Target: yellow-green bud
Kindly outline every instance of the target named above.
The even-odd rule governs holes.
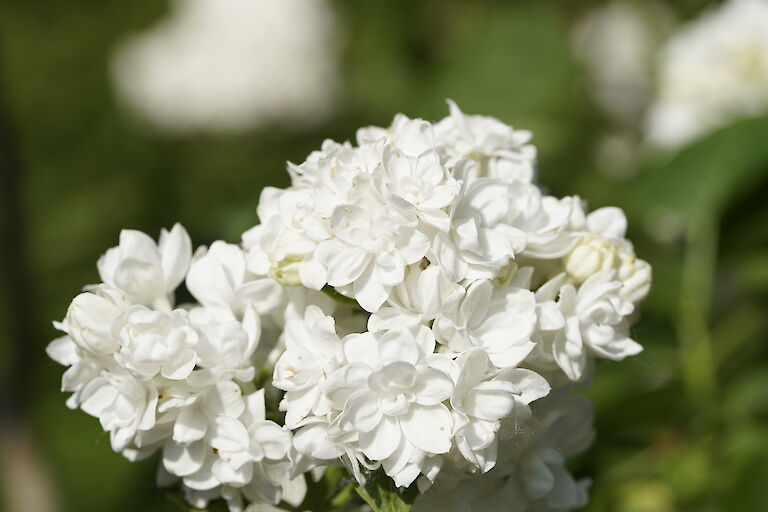
[[[302,283],[299,277],[299,267],[303,259],[301,256],[289,256],[277,262],[272,262],[270,268],[270,274],[276,281],[285,286],[301,286]]]

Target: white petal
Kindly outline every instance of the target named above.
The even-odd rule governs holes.
[[[182,380],[189,376],[196,364],[197,360],[197,356],[194,351],[188,350],[184,358],[179,362],[175,364],[163,364],[161,372],[164,377],[171,380]]]
[[[378,346],[379,357],[381,361],[394,360],[406,361],[415,365],[419,358],[419,348],[416,344],[413,334],[408,328],[400,328],[385,332],[379,339]]]
[[[292,428],[298,423],[305,419],[317,402],[320,390],[317,386],[308,388],[287,392],[280,404],[280,409],[286,411],[285,424]]]
[[[213,420],[213,432],[210,441],[211,446],[219,450],[229,452],[243,452],[247,450],[249,445],[249,434],[245,427],[241,422],[234,418],[229,416],[219,415]]]
[[[394,329],[398,327],[406,327],[418,325],[421,319],[421,314],[401,310],[394,307],[383,307],[376,312],[370,315],[367,326],[369,331],[372,332]]]
[[[570,338],[561,332],[556,335],[553,348],[555,360],[559,366],[570,380],[577,381],[582,377],[586,363],[586,355],[584,352],[582,343],[580,339]]]
[[[179,443],[190,443],[202,439],[206,433],[208,428],[208,420],[198,407],[191,406],[183,408],[179,414],[174,425],[173,434],[173,440]]]
[[[379,407],[377,398],[367,390],[360,390],[352,395],[346,402],[341,419],[342,428],[349,429],[343,425],[350,424],[357,432],[368,432],[375,428],[377,424],[381,421],[382,413]]]
[[[517,368],[510,368],[501,372],[497,378],[499,380],[504,380],[510,382],[518,389],[520,393],[517,399],[526,404],[528,404],[549,394],[551,388],[546,379],[537,373],[530,370]]]
[[[251,393],[244,397],[246,410],[247,413],[250,417],[251,421],[265,421],[265,408],[264,389],[262,388],[255,392]]]
[[[389,295],[391,287],[383,285],[374,265],[369,265],[365,272],[353,283],[354,296],[362,308],[369,312],[376,312]]]
[[[434,454],[446,453],[450,450],[453,421],[452,415],[443,404],[432,406],[412,405],[408,413],[399,418],[401,428],[406,438],[416,447],[426,452]]]
[[[380,369],[372,373],[369,377],[368,382],[370,389],[377,393],[382,393],[393,392],[400,393],[410,391],[414,385],[417,373],[416,368],[410,363],[406,361],[394,361],[385,365]]]
[[[205,459],[206,451],[205,443],[199,442],[188,444],[177,443],[170,440],[165,443],[163,450],[163,466],[172,474],[183,477],[192,474],[200,469]]]
[[[296,449],[301,453],[321,460],[335,459],[341,456],[343,452],[339,446],[328,438],[327,424],[322,423],[309,425],[298,430],[294,436],[293,443]]]
[[[47,345],[46,350],[47,355],[56,362],[65,366],[70,366],[76,363],[81,358],[77,355],[76,346],[72,339],[68,336],[63,336],[53,340]]]
[[[587,216],[587,226],[590,232],[597,234],[606,238],[624,238],[627,227],[627,221],[626,217],[621,209],[614,207],[603,207],[594,211]]]
[[[246,464],[236,468],[234,467],[225,460],[220,458],[214,461],[212,468],[212,472],[221,483],[227,485],[241,486],[248,483],[252,479],[253,464]]]
[[[203,490],[201,491],[212,489],[220,485],[220,483],[212,471],[212,460],[206,462],[199,470],[191,475],[184,477],[183,481],[185,486],[195,490]]]
[[[514,407],[517,390],[515,386],[508,382],[497,380],[494,380],[481,383],[467,394],[462,402],[463,410],[467,415],[489,421],[496,421],[507,417],[511,412]]]
[[[537,315],[538,329],[551,331],[560,329],[564,327],[565,320],[557,304],[553,300],[537,303]]]
[[[328,269],[327,281],[330,286],[341,286],[349,284],[358,279],[368,267],[373,257],[369,253],[357,248],[345,248],[332,257],[325,267]]]
[[[188,269],[192,254],[192,247],[190,238],[187,232],[180,224],[176,223],[169,233],[162,229],[158,245],[161,258],[161,265],[163,272],[165,283],[166,291],[171,292],[179,285],[184,278]]]
[[[265,421],[250,427],[251,438],[260,445],[266,456],[270,459],[276,460],[285,457],[288,449],[290,445],[291,437],[290,433],[282,429],[275,423],[271,421]]]
[[[379,424],[369,432],[364,432],[359,435],[358,442],[361,448],[367,457],[372,460],[379,461],[388,457],[393,453],[400,443],[401,437],[401,431],[396,419],[388,416],[384,416]]]
[[[449,376],[442,371],[420,365],[417,369],[417,375],[414,387],[414,391],[417,403],[424,405],[436,405],[448,399],[451,395],[453,391],[453,382]]]
[[[283,490],[282,500],[297,509],[307,495],[307,485],[305,475],[299,475],[299,476],[290,480],[282,482]]]
[[[303,260],[299,266],[299,277],[303,285],[314,290],[320,290],[327,282],[327,271],[324,266],[315,260]]]
[[[536,345],[536,344],[530,341],[526,341],[520,344],[511,346],[505,349],[501,352],[489,352],[489,356],[494,365],[499,368],[504,368],[516,366],[528,356]]]
[[[378,343],[375,337],[370,333],[364,333],[362,334],[350,334],[344,338],[344,353],[348,362],[353,363],[364,363],[370,366],[375,366],[379,361],[378,349],[377,347]]]

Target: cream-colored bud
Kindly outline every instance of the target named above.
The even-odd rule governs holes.
[[[564,259],[565,269],[569,276],[579,283],[583,282],[594,274],[603,270],[617,268],[619,261],[618,255],[616,249],[610,242],[599,236],[591,234],[585,234],[570,253]]]
[[[299,275],[299,268],[303,258],[299,256],[289,256],[277,262],[272,262],[270,269],[270,275],[279,283],[285,286],[301,286],[302,284]]]

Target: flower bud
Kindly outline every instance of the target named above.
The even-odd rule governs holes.
[[[583,282],[591,276],[600,271],[615,268],[618,264],[619,260],[617,252],[613,245],[604,238],[590,234],[585,234],[570,253],[564,259],[565,269],[569,276],[573,278],[576,282]]]
[[[301,257],[289,256],[277,262],[273,262],[270,268],[270,275],[279,283],[285,286],[301,286],[302,284],[299,275],[299,269],[302,259]]]
[[[68,310],[66,320],[69,334],[78,347],[88,352],[96,354],[111,354],[119,348],[119,343],[112,335],[111,330],[112,324],[123,312],[126,306],[126,301],[122,294],[115,289],[102,285],[93,292],[82,293],[74,298]]]

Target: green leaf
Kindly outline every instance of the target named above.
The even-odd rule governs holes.
[[[308,477],[307,482],[308,486],[307,493],[303,502],[296,510],[310,510],[314,512],[345,510],[343,507],[356,497],[353,490],[355,485],[345,468],[341,466],[332,465],[327,467],[322,476],[318,481]]]
[[[371,506],[374,512],[407,512],[411,510],[414,501],[418,494],[417,486],[414,486],[404,489],[397,488],[391,478],[386,475],[381,469],[369,475],[365,486],[356,488],[357,493],[361,496],[366,503]]]
[[[704,137],[679,151],[668,160],[649,165],[627,187],[631,192],[626,208],[638,215],[661,213],[670,213],[678,215],[685,221],[697,223],[700,219],[712,216],[716,219],[733,199],[751,187],[759,185],[768,171],[768,145],[765,140],[768,129],[768,118],[763,117],[744,120]]]

